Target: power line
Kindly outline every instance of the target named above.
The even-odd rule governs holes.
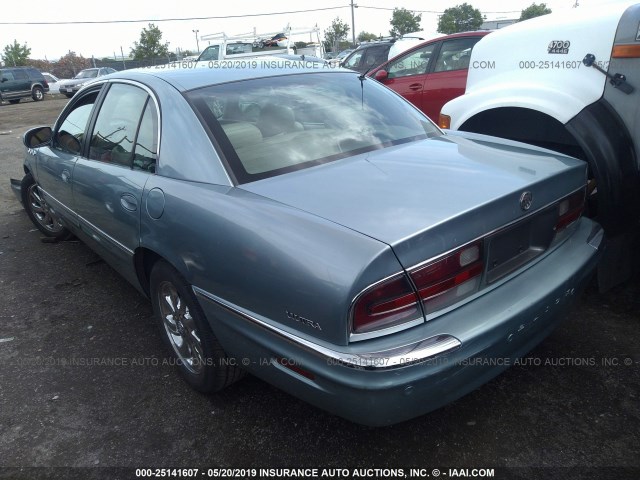
[[[396,8],[382,7],[376,7],[370,6],[358,5],[357,8],[361,8],[379,10],[392,11]],[[522,10],[517,10],[513,11],[491,11],[481,12],[484,14],[499,14],[516,13],[520,13]],[[406,9],[412,12],[419,13],[423,13],[436,14],[440,15],[444,13],[444,11],[434,11],[422,10]]]
[[[302,10],[278,12],[235,15],[217,16],[195,17],[152,19],[120,20],[90,21],[62,21],[40,22],[0,22],[0,25],[65,25],[88,24],[108,24],[131,23],[137,23],[181,21],[209,20],[216,19],[225,19],[279,15],[301,13],[305,13],[349,8],[349,4],[343,6],[339,6]]]

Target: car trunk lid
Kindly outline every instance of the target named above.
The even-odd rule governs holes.
[[[545,150],[517,143],[474,134],[453,132],[444,136],[378,150],[327,164],[243,185],[243,189],[300,209],[334,222],[390,245],[405,269],[513,224],[510,238],[516,238],[534,249],[549,244],[557,212],[541,214],[544,209],[568,194],[584,186],[586,178],[586,165],[581,161]],[[495,239],[495,252],[504,251],[504,255],[493,254],[492,260],[500,266],[518,256],[518,243],[502,238]],[[518,221],[530,216],[532,212],[541,212],[540,218],[528,226],[515,228]]]

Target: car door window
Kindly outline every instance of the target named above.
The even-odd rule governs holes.
[[[53,137],[52,148],[61,150],[65,152],[77,155],[81,153],[84,134],[95,102],[99,91],[94,91],[82,97],[64,119]]]
[[[113,84],[109,90],[98,114],[96,122],[91,138],[89,153],[90,159],[131,167],[133,157],[134,143],[139,125],[148,96],[145,90],[131,85],[123,84]]]
[[[16,80],[27,80],[28,78],[28,76],[26,72],[22,70],[17,70],[15,71],[14,72],[14,76]]]
[[[7,70],[7,71],[2,72],[2,77],[3,81],[10,81],[14,80],[14,76],[12,72]]]
[[[134,153],[133,168],[138,170],[142,170],[154,173],[157,159],[158,141],[158,121],[157,112],[154,103],[149,99],[144,112],[136,140]]]
[[[389,47],[381,45],[373,47],[367,49],[365,55],[364,66],[368,69],[375,67],[386,61],[386,57],[388,53]]]
[[[388,78],[396,78],[422,74],[426,74],[430,60],[436,44],[431,44],[410,53],[392,62],[388,66]]]
[[[438,58],[435,65],[435,72],[458,70],[468,68],[472,48],[482,37],[471,37],[469,38],[462,38],[450,40],[443,42]]]

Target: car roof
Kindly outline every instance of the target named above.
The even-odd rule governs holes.
[[[324,63],[285,59],[269,56],[270,57],[250,58],[244,60],[200,62],[196,62],[194,68],[173,68],[168,65],[163,65],[123,71],[110,75],[110,78],[118,78],[144,81],[145,75],[160,78],[181,91],[186,91],[210,85],[226,83],[257,78],[263,78],[306,73],[331,73],[356,74],[358,73],[348,69],[330,67]]]

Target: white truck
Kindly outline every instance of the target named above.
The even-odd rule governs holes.
[[[608,247],[599,268],[599,281],[602,291],[631,276],[633,263],[640,257],[637,253],[640,219],[640,4],[618,2],[600,6],[596,9],[579,8],[547,15],[509,26],[483,38],[474,48],[470,62],[466,93],[442,107],[439,123],[441,127],[492,135],[546,147],[585,160],[590,167],[589,211],[605,228]]]
[[[295,30],[288,26],[280,32],[274,32],[258,34],[255,29],[250,33],[230,36],[223,32],[201,35],[200,40],[209,42],[209,45],[205,48],[196,61],[219,61],[235,59],[255,58],[261,56],[304,54],[323,58],[323,43],[320,37],[320,31],[319,27]],[[310,47],[302,49],[296,49],[292,36],[309,35]],[[277,36],[281,36],[273,47],[265,47],[263,43]]]

